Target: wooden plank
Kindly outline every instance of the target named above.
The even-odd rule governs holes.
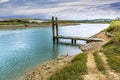
[[[114,37],[112,36],[114,35],[108,32],[105,33],[105,34],[110,37]]]
[[[79,40],[92,41],[104,41],[101,39],[97,38],[93,38],[83,37],[79,37],[67,36],[55,36],[55,38],[64,39],[68,39]]]

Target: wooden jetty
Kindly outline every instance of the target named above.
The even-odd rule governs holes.
[[[58,44],[60,38],[61,39],[66,39],[71,40],[71,44],[76,44],[76,42],[77,40],[81,40],[89,42],[95,41],[93,42],[98,41],[104,41],[102,39],[96,38],[83,37],[69,36],[59,36],[58,31],[58,20],[56,16],[55,19],[53,15],[52,18],[52,27],[53,39],[53,43],[57,42]]]

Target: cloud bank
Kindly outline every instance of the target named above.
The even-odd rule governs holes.
[[[0,0],[0,12],[1,16],[0,17],[7,17],[12,16],[16,17],[21,16],[26,17],[24,16],[35,18],[33,17],[42,18],[49,18],[54,15],[62,19],[88,19],[105,18],[114,18],[118,16],[120,16],[120,0],[89,0],[63,0],[65,1],[59,0]]]

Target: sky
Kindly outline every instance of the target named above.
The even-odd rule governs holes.
[[[77,20],[92,19],[105,18],[109,18],[113,19],[117,17],[120,17],[120,0],[0,0],[0,18],[36,18],[45,19],[49,19],[52,17],[50,16],[55,16],[59,18],[60,19],[68,19],[73,20],[71,19]]]

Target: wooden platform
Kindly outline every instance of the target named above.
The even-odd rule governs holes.
[[[69,36],[55,36],[55,39],[59,39],[57,40],[62,39],[66,39],[71,40],[72,45],[73,44],[76,44],[76,40],[83,40],[89,42],[95,41],[93,42],[98,41],[104,41],[102,39],[96,38],[83,37],[79,37]]]
[[[104,41],[102,39],[96,38],[82,37],[68,36],[59,36],[58,31],[59,31],[58,28],[58,20],[56,16],[55,19],[53,15],[52,17],[52,29],[53,39],[53,43],[57,42],[58,43],[59,43],[59,39],[66,39],[71,40],[72,45],[73,44],[76,44],[76,41],[79,40],[83,40],[89,42],[95,41],[93,42],[98,41]]]

